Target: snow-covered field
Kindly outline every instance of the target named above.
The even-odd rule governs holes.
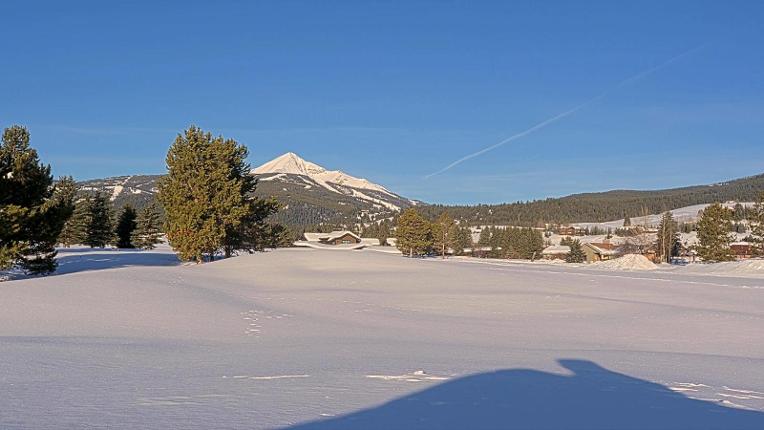
[[[74,249],[62,253],[62,275],[0,283],[0,428],[199,428],[393,429],[488,428],[764,428],[764,279],[719,276],[685,270],[618,271],[561,265],[476,262],[463,259],[411,259],[370,250],[338,252],[308,249],[289,249],[240,257],[203,265],[180,265],[166,249],[153,253]]]

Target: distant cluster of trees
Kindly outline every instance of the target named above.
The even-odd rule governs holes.
[[[154,204],[150,204],[142,209],[139,213],[130,205],[123,206],[117,217],[108,197],[99,191],[93,195],[85,197],[77,201],[74,212],[66,222],[59,236],[59,243],[65,247],[80,244],[96,248],[101,248],[112,245],[121,248],[139,248],[147,250],[154,249],[157,244],[161,243],[162,227],[158,209]]]
[[[488,249],[486,255],[497,258],[532,259],[539,258],[544,247],[544,241],[541,231],[529,228],[509,228],[487,227],[483,228],[477,243],[473,243],[471,229],[458,223],[445,211],[431,221],[422,215],[414,208],[409,208],[403,212],[398,219],[395,231],[396,245],[401,252],[409,256],[419,256],[431,254],[436,254],[444,257],[449,253],[463,255],[466,249],[470,249],[472,253],[476,253],[476,249]]]
[[[510,227],[506,228],[490,227],[486,227],[481,230],[478,243],[479,247],[490,247],[490,256],[497,258],[524,259],[528,259],[533,260],[540,257],[544,247],[544,239],[540,230],[529,228]]]
[[[471,232],[469,228],[460,226],[445,212],[439,215],[434,221],[430,221],[424,217],[414,208],[408,208],[398,217],[395,231],[396,243],[397,248],[405,255],[410,257],[436,254],[444,257],[450,252],[459,255],[464,253],[465,248],[471,247]]]

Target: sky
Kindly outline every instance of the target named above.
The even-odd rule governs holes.
[[[30,129],[32,145],[56,175],[71,175],[80,180],[122,175],[164,173],[166,152],[177,134],[192,124],[247,145],[253,167],[290,151],[318,164],[377,182],[404,196],[434,203],[464,204],[509,202],[612,189],[654,189],[713,182],[764,173],[764,1],[585,1],[431,1],[218,1],[49,2],[3,1],[0,34],[0,128],[21,124]],[[579,106],[576,111],[486,152],[478,152]],[[472,154],[478,154],[436,175],[432,174]]]

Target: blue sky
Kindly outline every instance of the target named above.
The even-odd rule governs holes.
[[[57,2],[4,1],[0,40],[0,127],[21,123],[31,129],[33,145],[57,175],[72,175],[78,179],[164,171],[164,156],[175,135],[191,123],[248,145],[254,166],[290,150],[317,163],[376,181],[404,195],[430,202],[465,203],[514,201],[617,188],[649,189],[712,182],[764,172],[764,2],[643,1],[635,2],[470,1],[452,2],[277,1],[269,2]],[[607,91],[608,95],[561,120],[431,178],[424,177],[455,161]],[[697,47],[690,53],[643,78],[618,88],[620,82]]]

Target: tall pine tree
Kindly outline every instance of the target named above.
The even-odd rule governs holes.
[[[134,246],[146,250],[154,249],[156,245],[160,243],[161,230],[160,217],[155,204],[151,203],[142,209],[137,218],[135,230],[132,232],[131,241]]]
[[[399,218],[396,230],[396,246],[401,252],[410,257],[425,255],[431,250],[433,243],[431,227],[430,223],[425,219],[413,208],[409,208],[404,211]]]
[[[670,211],[666,211],[663,215],[660,223],[658,227],[656,246],[657,251],[660,261],[670,263],[671,261],[671,257],[675,256],[679,239],[678,226]]]
[[[30,135],[26,128],[19,126],[13,126],[4,130],[0,147],[0,268],[7,268],[15,264],[20,265],[27,273],[42,274],[54,271],[57,265],[55,260],[56,254],[55,245],[65,222],[71,215],[73,208],[73,183],[70,178],[64,178],[54,187],[49,166],[41,165],[37,152],[29,146]]]
[[[118,248],[133,248],[135,247],[132,241],[132,235],[137,226],[136,217],[137,219],[137,214],[134,208],[128,204],[123,207],[123,209],[119,216],[115,232],[117,237],[117,242],[116,244]]]
[[[764,256],[764,191],[759,196],[757,201],[752,210],[749,216],[749,220],[751,228],[751,235],[753,243],[753,247],[754,255],[759,256]]]
[[[449,216],[447,212],[443,212],[432,224],[431,230],[432,228],[433,245],[436,251],[441,257],[445,259],[448,250],[453,247],[456,225],[454,219]]]
[[[732,211],[724,207],[720,203],[715,203],[708,206],[702,211],[697,227],[697,231],[699,243],[697,250],[699,256],[705,261],[730,261],[735,259],[730,248],[730,244],[733,236],[729,233],[732,227]]]
[[[111,203],[106,195],[100,192],[96,192],[94,196],[88,201],[88,216],[83,243],[93,248],[103,248],[112,243],[114,238],[113,228]]]
[[[192,125],[183,135],[178,135],[168,153],[166,160],[168,174],[160,183],[158,196],[166,213],[165,229],[169,242],[182,259],[202,262],[205,257],[212,258],[221,249],[226,257],[238,250],[262,250],[269,230],[265,224],[265,219],[279,208],[274,200],[263,200],[255,197],[256,180],[250,174],[250,168],[246,161],[248,153],[246,147],[231,139],[216,137]]]
[[[571,241],[568,245],[571,248],[566,256],[565,261],[569,263],[583,263],[586,259],[586,255],[583,250],[580,241],[577,239]]]
[[[89,198],[83,198],[75,203],[75,205],[72,216],[66,221],[59,237],[59,243],[63,246],[67,248],[71,247],[72,245],[84,243],[86,235],[86,230],[89,223],[90,216],[89,211]]]

